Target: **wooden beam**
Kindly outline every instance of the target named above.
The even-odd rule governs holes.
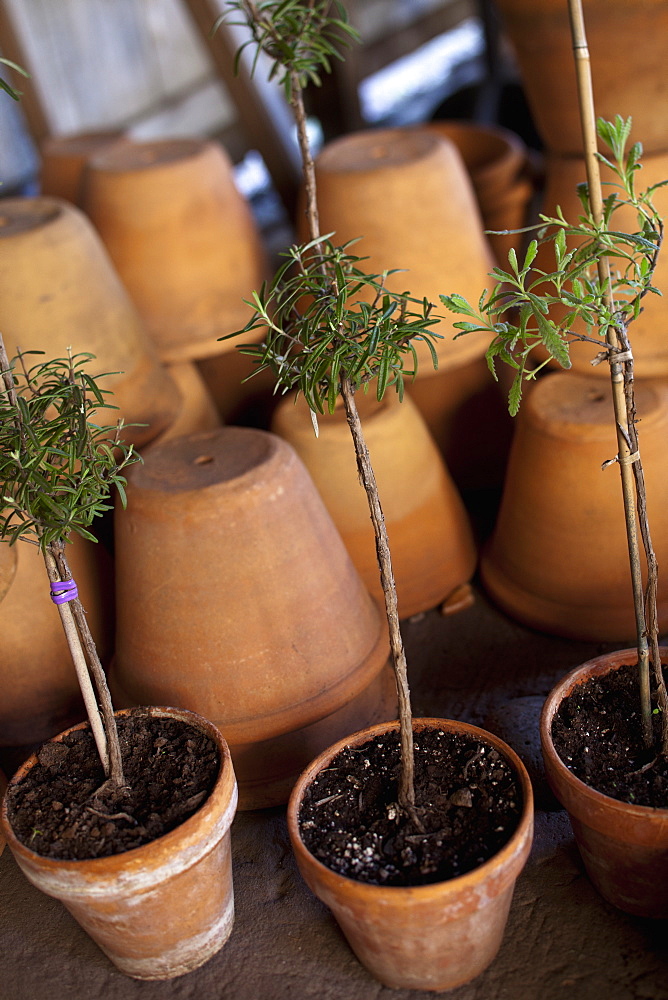
[[[293,124],[290,109],[277,87],[262,76],[262,65],[252,77],[246,61],[242,60],[237,74],[233,73],[235,55],[243,40],[232,26],[222,24],[212,37],[211,29],[220,13],[220,6],[213,0],[183,0],[202,39],[211,54],[217,73],[223,82],[235,104],[241,125],[250,146],[258,150],[266,165],[275,187],[292,220],[302,175],[298,147],[293,135]]]

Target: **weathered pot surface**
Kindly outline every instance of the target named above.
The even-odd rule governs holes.
[[[1,828],[20,868],[33,885],[61,901],[121,972],[138,979],[169,979],[197,969],[222,947],[231,933],[234,916],[230,840],[230,828],[237,805],[237,787],[227,744],[216,727],[198,715],[184,710],[163,707],[146,709],[154,716],[175,718],[204,731],[218,746],[221,764],[215,786],[199,810],[179,826],[150,843],[121,854],[87,860],[61,861],[39,856],[16,838],[8,819],[6,799],[2,805]],[[10,786],[19,782],[38,760],[34,754],[11,779]],[[58,742],[72,729],[55,737]]]
[[[625,649],[596,657],[575,668],[554,687],[544,705],[540,721],[541,744],[548,780],[554,794],[567,810],[579,850],[589,877],[604,898],[626,912],[645,917],[668,918],[668,810],[634,805],[607,796],[590,787],[575,776],[557,754],[551,736],[552,723],[561,703],[581,684],[592,677],[604,675],[631,662],[637,662],[637,649]],[[661,649],[661,663],[668,663],[668,646]]]
[[[414,719],[414,729],[437,727],[451,732],[470,734],[499,751],[515,769],[524,804],[518,828],[505,846],[483,865],[457,878],[433,884],[410,887],[385,887],[359,882],[337,874],[317,860],[305,847],[299,831],[299,813],[303,797],[311,781],[344,748],[359,745],[399,725],[395,722],[371,727],[338,742],[313,761],[297,782],[288,805],[288,828],[298,866],[309,887],[332,911],[359,960],[375,978],[390,988],[444,991],[472,980],[492,962],[501,944],[516,879],[528,857],[533,835],[533,800],[530,780],[518,756],[499,738],[476,727],[451,720]]]

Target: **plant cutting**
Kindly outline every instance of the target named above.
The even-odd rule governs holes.
[[[89,719],[46,744],[23,765],[11,781],[3,803],[2,829],[20,867],[32,883],[62,901],[120,969],[139,979],[168,978],[194,969],[219,949],[230,934],[233,915],[228,832],[236,804],[236,786],[226,744],[214,726],[194,714],[160,707],[114,713],[106,681],[65,552],[72,532],[94,541],[90,524],[109,507],[112,488],[124,496],[124,468],[136,460],[132,447],[122,444],[122,420],[113,428],[93,422],[93,413],[110,405],[87,367],[91,355],[75,355],[30,363],[30,352],[22,352],[10,363],[0,336],[0,478],[3,508],[0,536],[10,544],[34,544],[43,556],[52,599],[60,616]]]
[[[668,702],[662,666],[667,655],[658,645],[657,564],[648,522],[645,480],[640,454],[629,327],[640,313],[645,295],[656,293],[652,279],[663,237],[663,224],[651,201],[658,183],[641,192],[637,190],[643,148],[637,142],[627,151],[631,122],[618,116],[614,122],[595,121],[588,50],[581,2],[569,0],[588,182],[579,188],[583,212],[577,223],[567,222],[560,210],[555,218],[542,216],[538,236],[529,243],[522,265],[511,252],[509,272],[494,271],[501,284],[491,295],[484,293],[476,309],[458,295],[443,296],[444,305],[466,318],[457,324],[462,332],[487,330],[492,338],[487,357],[492,372],[497,358],[509,364],[516,372],[508,400],[511,414],[519,409],[524,381],[534,379],[545,362],[533,367],[530,358],[538,345],[565,368],[570,367],[569,345],[577,340],[592,344],[598,350],[593,363],[609,363],[618,455],[603,464],[620,467],[638,647],[588,662],[569,675],[548,697],[541,720],[543,750],[550,783],[569,811],[587,870],[603,896],[623,909],[646,916],[668,916],[668,895],[666,891],[668,832]],[[553,272],[532,267],[541,241],[552,246],[555,264]],[[631,209],[637,221],[637,231],[625,232],[616,223],[617,214]],[[616,178],[603,195],[599,169],[602,162]],[[597,151],[597,135],[611,152],[606,156]]]
[[[318,758],[296,784],[288,809],[288,826],[300,868],[309,886],[331,906],[358,957],[382,983],[397,988],[446,989],[474,977],[492,960],[500,943],[514,882],[528,854],[532,829],[531,789],[520,762],[509,748],[480,730],[442,720],[413,720],[405,654],[400,629],[390,550],[379,495],[354,397],[373,388],[378,401],[391,389],[402,397],[406,380],[414,376],[417,363],[416,342],[424,343],[436,365],[433,305],[386,288],[387,273],[367,274],[349,242],[340,247],[320,232],[315,174],[308,139],[303,94],[308,81],[318,83],[342,44],[354,38],[341,3],[233,0],[217,23],[234,12],[250,32],[249,43],[271,60],[270,76],[277,76],[293,109],[303,164],[309,241],[290,249],[272,282],[253,295],[255,313],[245,330],[267,329],[263,343],[240,348],[257,362],[257,371],[272,370],[277,391],[297,390],[307,402],[316,434],[319,415],[333,411],[341,398],[373,524],[399,703],[399,721],[366,730],[335,745]],[[481,813],[497,831],[497,838],[483,846],[484,832],[471,833],[470,822]],[[433,760],[446,769],[442,786],[425,785],[425,773]],[[346,892],[364,898],[349,920],[344,917]],[[314,870],[328,882],[323,891]],[[333,776],[334,788],[320,784]],[[318,832],[326,839],[313,843]]]

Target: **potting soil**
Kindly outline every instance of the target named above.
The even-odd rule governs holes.
[[[132,713],[117,720],[126,785],[123,789],[99,789],[104,783],[104,775],[90,730],[76,730],[59,742],[46,743],[39,752],[39,761],[24,779],[8,793],[9,815],[15,834],[21,842],[40,855],[63,860],[80,860],[114,855],[143,845],[170,831],[191,816],[206,799],[214,785],[221,764],[216,744],[201,731],[179,720]]]
[[[523,802],[515,772],[498,751],[471,736],[426,729],[415,734],[415,772],[416,812],[423,831],[396,805],[399,768],[399,736],[395,730],[363,745],[342,751],[309,787],[300,811],[300,830],[305,844],[314,856],[337,873],[368,883],[397,886],[428,884],[459,876],[487,861],[507,842],[518,826]]]

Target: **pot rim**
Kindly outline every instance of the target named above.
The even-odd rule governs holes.
[[[601,676],[620,668],[631,660],[637,661],[637,648],[627,648],[602,654],[586,661],[571,670],[553,687],[545,701],[540,716],[540,735],[543,754],[558,774],[559,778],[569,785],[576,793],[588,799],[593,804],[640,819],[653,815],[668,813],[668,807],[662,808],[632,804],[609,796],[593,788],[579,778],[571,771],[558,754],[553,744],[551,732],[553,719],[562,701],[571,694],[575,687],[592,677]],[[662,664],[668,663],[668,646],[659,646],[659,652]]]
[[[470,734],[501,752],[513,768],[523,796],[523,806],[518,826],[504,846],[485,862],[468,872],[450,879],[416,886],[385,886],[362,882],[334,871],[318,860],[306,847],[302,839],[299,826],[299,808],[307,787],[318,772],[341,750],[374,738],[377,734],[400,728],[397,720],[368,727],[338,741],[324,751],[302,772],[293,789],[287,806],[287,822],[293,845],[321,875],[326,878],[335,891],[337,886],[355,886],[359,894],[383,894],[388,900],[403,892],[416,899],[433,895],[435,887],[450,885],[456,892],[483,879],[487,873],[512,861],[515,855],[521,858],[520,869],[523,865],[531,847],[533,826],[533,790],[526,768],[515,751],[496,735],[472,724],[448,719],[422,717],[413,719],[413,729],[442,728],[450,732],[460,732]]]
[[[7,798],[5,793],[0,811],[0,830],[4,835],[12,852],[28,864],[38,866],[46,876],[81,872],[84,865],[92,878],[97,874],[102,882],[117,879],[120,873],[109,873],[110,866],[143,870],[142,859],[154,845],[169,847],[186,837],[192,836],[196,840],[200,840],[197,830],[203,822],[211,827],[211,834],[219,827],[229,828],[236,811],[238,792],[229,748],[220,730],[203,716],[189,710],[166,706],[140,706],[116,710],[114,716],[145,714],[150,716],[175,718],[205,732],[216,744],[220,757],[220,766],[217,778],[206,800],[190,817],[163,835],[135,848],[105,857],[66,860],[50,858],[39,854],[20,841],[15,835],[8,815]],[[7,791],[20,782],[37,760],[36,750],[17,770],[8,783]],[[60,742],[65,735],[77,730],[91,727],[87,720],[65,730],[46,742]],[[222,796],[229,800],[220,819],[216,820],[218,809],[216,800]],[[150,871],[153,878],[161,878],[160,869]],[[190,862],[196,860],[194,853],[189,858]],[[202,853],[208,853],[210,845]]]

